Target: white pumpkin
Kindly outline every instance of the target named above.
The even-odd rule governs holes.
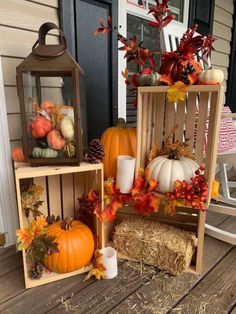
[[[209,85],[221,84],[223,82],[224,78],[224,74],[222,70],[218,69],[208,69],[210,70],[205,70],[199,73],[198,78],[199,83]]]
[[[64,136],[64,138],[70,141],[74,139],[74,124],[71,118],[72,117],[66,116],[62,119],[60,126],[62,135]]]
[[[164,156],[160,156],[155,158],[148,164],[147,168],[149,169],[148,172],[149,179],[152,178],[158,181],[159,185],[158,190],[163,193],[170,192],[174,191],[174,184],[176,180],[181,180],[181,181],[185,180],[190,184],[190,178],[194,176],[195,172],[199,167],[197,163],[190,158],[182,157],[177,160],[173,159],[169,159],[165,154]]]

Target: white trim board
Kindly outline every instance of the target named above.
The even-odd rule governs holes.
[[[15,186],[13,170],[11,155],[10,142],[7,118],[6,104],[2,71],[2,61],[0,55],[0,232],[6,233],[6,246],[13,245],[16,241],[15,232],[18,226],[18,221],[16,199]]]

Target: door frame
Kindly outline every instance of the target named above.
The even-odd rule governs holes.
[[[15,182],[14,177],[12,161],[11,156],[10,139],[8,126],[6,104],[4,86],[2,70],[2,61],[0,55],[0,121],[0,182],[0,226],[5,234],[6,238],[6,246],[12,245],[16,243],[16,239],[15,232],[18,227],[18,214],[16,202]]]

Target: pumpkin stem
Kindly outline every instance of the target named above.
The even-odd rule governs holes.
[[[70,230],[72,229],[72,225],[73,219],[72,217],[67,217],[62,221],[61,226],[61,228],[64,230]]]
[[[117,124],[116,127],[119,128],[126,128],[127,126],[126,121],[125,123],[125,119],[121,118],[118,118]]]
[[[179,160],[178,151],[177,149],[170,149],[169,156],[168,154],[168,159],[177,160]]]

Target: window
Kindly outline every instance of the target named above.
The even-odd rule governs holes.
[[[125,20],[126,30],[126,34],[127,38],[131,38],[132,36],[136,35],[138,42],[143,41],[145,47],[149,49],[154,50],[156,45],[156,30],[148,26],[148,22],[154,18],[152,16],[147,14],[151,6],[155,5],[155,0],[126,0],[126,11]],[[169,5],[171,12],[176,16],[175,20],[171,23],[176,23],[176,27],[185,25],[187,29],[188,19],[188,12],[189,0],[170,0]],[[127,103],[126,112],[126,119],[130,127],[136,127],[136,109],[133,104],[134,97],[130,96],[127,92],[126,102]],[[128,67],[130,73],[135,72],[135,65],[129,64]],[[126,93],[126,91],[123,86],[121,87],[119,93]],[[120,24],[122,25],[122,20]],[[122,32],[123,36],[125,34]]]

